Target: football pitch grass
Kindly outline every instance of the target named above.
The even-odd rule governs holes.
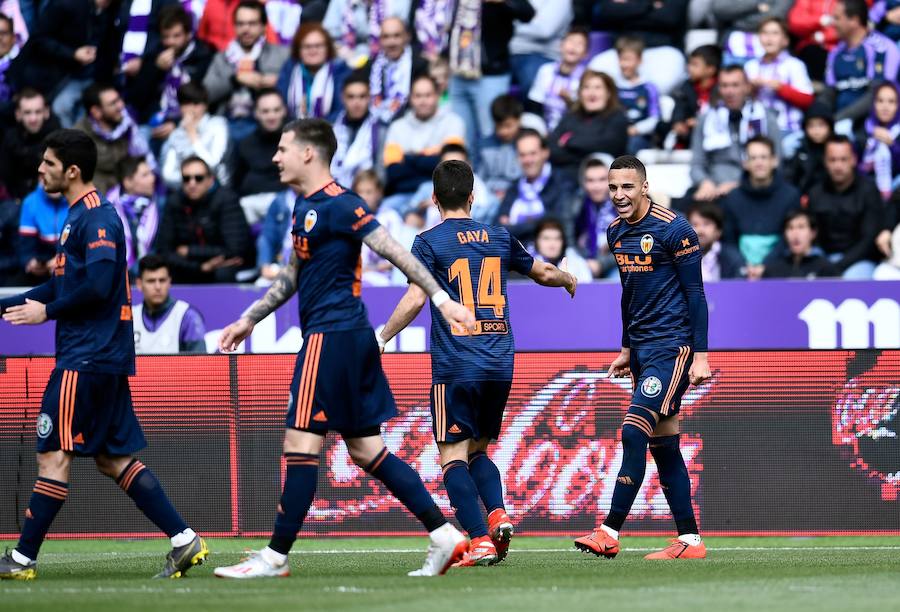
[[[612,561],[574,551],[570,538],[515,538],[508,559],[495,567],[453,569],[443,578],[407,578],[404,573],[421,565],[427,543],[425,538],[305,538],[298,541],[291,556],[292,577],[247,581],[220,580],[211,575],[213,566],[237,562],[245,550],[265,546],[265,541],[245,539],[209,539],[210,560],[180,580],[149,580],[161,568],[168,542],[164,540],[52,540],[43,545],[37,581],[0,581],[0,610],[167,610],[355,610],[376,611],[413,610],[426,612],[515,610],[519,612],[586,610],[799,610],[900,610],[900,537],[774,538],[707,538],[708,558],[702,561],[649,562],[642,555],[667,543],[663,538],[623,537],[623,551]]]

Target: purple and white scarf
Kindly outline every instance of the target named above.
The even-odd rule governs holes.
[[[450,51],[450,65],[452,74],[468,79],[476,79],[481,77],[482,46],[481,41],[481,24],[482,0],[459,0],[457,7],[456,19],[451,30],[449,47]]]
[[[736,60],[744,60],[737,63],[742,63],[752,58],[761,58],[765,53],[757,34],[753,32],[734,31],[725,39],[725,51],[727,55]]]
[[[452,21],[452,16],[454,8],[454,0],[422,0],[415,13],[415,27],[417,38],[421,44],[426,55],[438,56],[446,49],[449,36],[449,28]]]
[[[767,80],[776,80],[802,92],[812,94],[813,88],[804,64],[785,50],[780,53],[771,61],[767,61],[764,57],[758,60],[752,59],[745,66],[745,71],[751,80],[760,77]],[[767,106],[775,111],[778,116],[780,129],[785,132],[800,132],[803,128],[803,111],[799,108],[790,104],[777,95],[776,91],[767,86],[758,89],[756,97]]]
[[[295,118],[326,118],[332,110],[334,95],[334,62],[328,62],[317,70],[315,74],[311,76],[309,70],[298,61],[291,73],[287,94],[288,113]]]
[[[869,116],[865,122],[865,130],[868,135],[859,165],[860,170],[874,176],[877,187],[882,194],[890,194],[893,190],[893,182],[896,171],[900,165],[900,156],[896,155],[897,144],[900,140],[900,108],[888,123],[884,124],[876,118],[874,100]],[[873,136],[874,131],[878,126],[888,130],[894,141],[894,146],[889,146]],[[896,95],[900,98],[900,88],[890,82],[877,88],[875,92],[876,97],[882,87],[892,87]]]
[[[409,96],[412,73],[412,50],[408,45],[399,59],[391,62],[382,52],[377,55],[372,66],[370,76],[371,110],[382,122],[387,123],[391,121],[405,105]]]
[[[237,73],[255,70],[257,62],[261,55],[266,43],[265,36],[261,36],[248,51],[244,49],[237,40],[232,40],[224,51],[225,58]],[[228,103],[229,116],[235,118],[248,117],[252,115],[254,103],[252,92],[246,87],[240,87],[233,92]]]
[[[517,198],[513,203],[510,209],[509,216],[510,224],[514,225],[534,219],[544,214],[545,208],[540,196],[551,176],[551,166],[549,162],[544,164],[540,175],[532,181],[523,176],[517,182]]]
[[[572,100],[576,99],[580,80],[587,66],[585,62],[578,64],[569,75],[563,75],[560,70],[562,62],[556,62],[553,73],[553,77],[543,102],[544,117],[550,131],[554,129],[568,109],[568,103],[561,95],[563,91],[568,91]]]
[[[14,59],[18,56],[20,49],[18,45],[15,43],[8,53],[0,59],[0,101],[9,101],[12,97],[12,87],[6,80],[5,74]]]
[[[279,44],[286,46],[290,46],[294,35],[300,24],[303,7],[298,0],[266,0],[265,6],[268,22],[277,35]]]
[[[746,102],[741,112],[741,117],[739,127],[739,142],[733,144],[730,123],[731,111],[723,104],[709,109],[703,119],[702,132],[702,144],[704,151],[710,152],[729,148],[734,144],[744,145],[751,138],[758,135],[768,135],[768,130],[766,108],[761,101],[751,100]]]
[[[618,216],[612,201],[608,199],[598,207],[589,197],[585,196],[582,211],[583,234],[587,243],[582,245],[590,258],[594,258],[602,251],[606,250],[608,245],[607,238],[607,228]]]
[[[196,42],[192,39],[185,49],[175,60],[169,71],[165,74],[163,92],[161,97],[160,106],[160,117],[162,121],[177,118],[180,114],[180,110],[177,97],[177,92],[179,87],[191,81],[190,76],[183,65],[186,60],[193,52],[196,46]]]
[[[120,61],[122,66],[130,60],[143,57],[148,38],[150,17],[152,6],[152,0],[132,0],[130,8],[127,29],[123,37]]]
[[[196,32],[201,18],[205,10],[207,0],[181,0],[181,4],[184,10],[192,17],[193,25],[193,31]]]
[[[123,223],[125,238],[127,267],[132,268],[145,255],[150,251],[156,236],[159,224],[159,210],[155,199],[125,193],[121,185],[117,185],[108,192],[107,198],[114,207]]]
[[[345,0],[342,16],[340,38],[344,46],[351,49],[362,43],[358,35],[356,15],[358,10],[366,10],[368,36],[368,45],[371,55],[378,53],[380,46],[380,35],[381,25],[387,16],[387,0]]]
[[[356,133],[355,137],[351,142],[351,130],[346,122],[346,113],[342,111],[338,116],[333,126],[338,146],[331,165],[331,172],[336,181],[342,185],[351,185],[355,175],[360,171],[373,168],[377,155],[379,122],[373,114],[369,113]]]
[[[114,142],[124,138],[128,138],[128,155],[132,157],[145,157],[152,168],[156,169],[156,162],[148,142],[127,110],[124,110],[122,120],[113,130],[107,130],[92,117],[88,118],[95,134],[107,142]]]

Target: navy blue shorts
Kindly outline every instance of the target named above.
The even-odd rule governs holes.
[[[344,437],[359,437],[380,434],[380,425],[396,415],[396,406],[381,364],[381,355],[372,329],[307,334],[297,358],[290,393],[286,422],[287,427],[323,435],[331,430],[340,432]]]
[[[147,446],[144,435],[134,413],[127,375],[98,373],[53,369],[42,400],[41,412],[37,421],[37,453],[63,450],[82,456],[95,456],[99,454],[114,456],[129,455]]]
[[[693,352],[689,346],[658,347],[632,348],[630,362],[633,385],[632,405],[643,407],[663,416],[676,415],[680,410],[682,398],[689,385],[689,371]]]
[[[495,439],[499,437],[504,412],[511,387],[511,381],[473,381],[471,382],[441,383],[432,385],[431,408],[433,430],[436,442],[457,442],[470,439],[478,440],[482,438]]]

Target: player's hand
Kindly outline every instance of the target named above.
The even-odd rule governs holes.
[[[450,300],[446,300],[439,308],[445,320],[450,324],[452,328],[460,332],[466,333],[475,331],[475,320],[474,313],[470,310],[457,302]]]
[[[567,258],[565,256],[560,263],[559,269],[566,274],[567,278],[564,287],[573,299],[574,298],[578,282],[577,278],[575,276],[568,272],[568,265]]]
[[[224,353],[228,353],[236,351],[240,343],[250,336],[255,326],[255,325],[248,317],[243,317],[224,328],[220,337],[218,346],[220,351]]]
[[[3,315],[3,319],[14,325],[37,325],[47,321],[46,307],[43,303],[30,299],[26,299],[26,304],[15,306],[6,309]]]
[[[689,379],[691,384],[695,385],[699,385],[711,378],[712,374],[708,363],[707,354],[705,353],[695,353],[689,372]]]
[[[631,375],[630,364],[630,349],[623,349],[609,367],[607,374],[608,377],[623,377]]]

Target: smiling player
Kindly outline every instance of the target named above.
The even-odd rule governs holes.
[[[609,170],[609,186],[611,198],[619,216],[607,229],[608,242],[618,264],[623,289],[622,300],[623,335],[621,352],[611,365],[608,374],[612,376],[632,376],[633,396],[621,430],[623,458],[614,489],[610,510],[602,526],[575,541],[576,549],[613,559],[619,551],[618,535],[644,479],[648,443],[658,469],[660,482],[680,535],[664,550],[646,555],[646,559],[681,559],[706,558],[706,549],[700,538],[691,502],[690,479],[680,451],[678,414],[682,397],[689,384],[700,384],[711,377],[706,355],[708,314],[701,274],[701,251],[696,233],[685,218],[649,200],[645,166],[634,155],[616,158]]]

